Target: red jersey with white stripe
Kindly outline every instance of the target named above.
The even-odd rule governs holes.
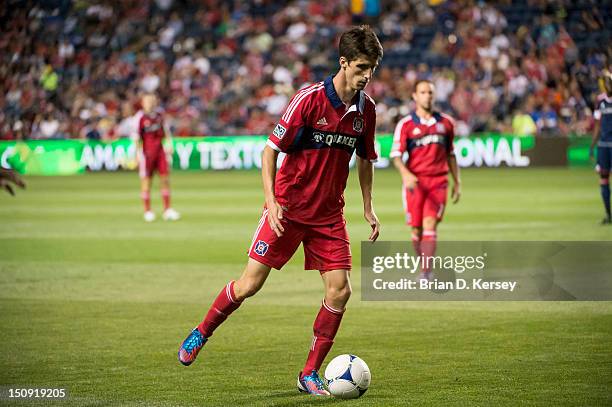
[[[140,119],[139,124],[139,130],[138,132],[143,144],[143,151],[145,154],[156,153],[160,150],[163,150],[163,144],[164,132],[162,115],[158,112],[153,112],[149,113],[144,113]]]
[[[315,225],[332,224],[343,220],[344,192],[349,171],[349,163],[354,151],[360,157],[374,162],[377,158],[374,145],[374,136],[376,120],[374,101],[361,90],[356,94],[352,105],[347,109],[340,99],[333,84],[331,75],[325,81],[314,84],[301,90],[293,97],[281,119],[270,136],[267,143],[271,148],[287,154],[276,176],[275,187],[276,200],[286,209],[284,216],[296,222]]]
[[[428,120],[422,119],[414,112],[399,121],[395,129],[391,157],[401,157],[405,152],[409,153],[406,165],[409,171],[418,176],[430,176],[445,175],[449,172],[448,161],[449,155],[453,155],[454,126],[453,121],[449,116],[436,112],[432,112],[432,117]]]

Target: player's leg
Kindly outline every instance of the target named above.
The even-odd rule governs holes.
[[[609,181],[610,169],[612,162],[612,148],[604,147],[598,147],[598,170],[600,178],[600,191],[606,215],[601,224],[612,224],[612,219],[610,207],[610,190]]]
[[[147,222],[151,222],[155,220],[155,214],[151,211],[150,194],[152,182],[152,178],[150,176],[146,176],[141,178],[141,198],[143,203],[144,211],[144,220]]]
[[[421,246],[422,234],[423,210],[425,195],[423,189],[418,186],[412,190],[403,187],[403,204],[406,215],[406,223],[412,227],[411,239],[414,250],[417,255],[420,255],[421,251]]]
[[[253,259],[249,259],[247,264],[240,278],[234,281],[230,281],[221,291],[213,303],[203,321],[199,324],[197,328],[203,336],[207,338],[211,336],[216,328],[227,319],[230,314],[238,308],[245,299],[254,295],[259,291],[265,282],[272,268]]]
[[[431,262],[427,259],[435,255],[437,240],[437,223],[438,221],[436,217],[426,216],[423,220],[423,228],[421,244],[421,253],[424,259],[422,263],[422,272],[420,278],[431,280],[432,276],[431,269]]]
[[[446,198],[448,193],[447,188],[448,182],[446,176],[435,178],[424,182],[427,192],[423,209],[423,228],[421,244],[421,251],[424,258],[421,277],[430,280],[432,276],[430,263],[427,259],[435,255],[437,243],[437,225],[442,220],[446,203]]]
[[[351,287],[349,277],[350,271],[345,269],[330,270],[321,273],[325,286],[325,295],[318,313],[313,324],[313,336],[307,359],[303,369],[299,374],[297,383],[299,391],[317,395],[330,395],[325,388],[319,373],[322,363],[332,347],[344,313],[346,304],[351,296]]]
[[[346,222],[343,221],[333,225],[316,226],[309,228],[304,241],[305,263],[305,269],[319,269],[324,283],[325,293],[322,303],[313,324],[313,337],[305,364],[298,378],[298,390],[316,395],[329,395],[318,373],[324,360],[332,346],[343,316],[346,304],[351,294],[350,274],[351,262],[351,256],[349,238],[346,228]]]
[[[244,271],[238,280],[230,282],[224,286],[213,302],[202,322],[195,328],[183,342],[179,350],[179,361],[184,365],[189,365],[194,361],[202,347],[217,328],[242,304],[243,300],[257,293],[263,285],[269,274],[271,268],[280,269],[291,257],[295,252],[301,241],[303,232],[287,219],[282,220],[285,232],[280,239],[271,229],[267,219],[267,210],[264,210],[259,225],[255,232],[248,254],[250,258]]]
[[[151,210],[150,195],[152,182],[153,166],[153,160],[145,154],[139,153],[139,174],[141,182],[141,198],[143,202],[144,210],[144,220],[147,222],[151,222],[155,220],[155,214]]]
[[[164,210],[163,215],[164,220],[174,221],[180,219],[180,214],[171,207],[171,198],[169,174],[169,167],[165,152],[160,150],[157,162],[157,168],[160,178],[160,188]]]
[[[244,299],[253,295],[262,287],[269,274],[271,268],[253,259],[249,259],[247,265],[240,278],[235,281],[231,281],[222,289],[213,302],[203,320],[189,335],[183,342],[178,353],[179,361],[186,366],[190,365],[195,359],[203,346],[213,334],[216,329],[236,310],[240,307]]]

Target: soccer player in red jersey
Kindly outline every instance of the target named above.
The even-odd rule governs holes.
[[[403,198],[407,224],[412,225],[412,240],[416,253],[426,258],[435,255],[437,235],[437,225],[442,219],[447,199],[448,171],[453,179],[452,196],[453,203],[457,203],[461,194],[461,186],[458,168],[453,148],[454,130],[453,120],[448,116],[433,110],[434,84],[427,80],[418,80],[412,96],[416,104],[416,110],[399,121],[396,127],[391,155],[394,165],[400,173],[403,183]],[[421,272],[421,278],[431,280],[431,271],[426,263]],[[403,154],[408,153],[408,160],[404,163]]]
[[[170,204],[170,195],[169,172],[168,160],[166,155],[170,153],[165,150],[164,143],[166,136],[162,115],[157,109],[158,102],[157,97],[153,94],[147,94],[142,97],[142,107],[143,113],[140,119],[138,128],[139,138],[138,146],[139,172],[141,179],[141,197],[143,201],[145,211],[144,216],[145,221],[150,222],[155,221],[155,214],[152,212],[150,202],[150,193],[153,174],[156,170],[159,174],[164,211],[163,214],[163,220],[178,220],[180,217],[179,213],[172,208]]]
[[[319,270],[324,283],[325,295],[313,325],[314,335],[305,365],[297,379],[298,390],[315,395],[329,395],[318,373],[323,361],[331,348],[351,293],[350,281],[351,253],[343,211],[344,203],[343,192],[346,185],[351,157],[356,151],[358,172],[366,220],[372,228],[369,240],[376,240],[379,233],[379,222],[372,205],[373,162],[378,158],[373,145],[376,119],[374,101],[362,91],[371,79],[383,53],[382,47],[374,32],[368,26],[360,26],[343,33],[339,45],[339,71],[325,80],[302,89],[293,97],[269,138],[262,157],[262,174],[265,199],[265,207],[248,252],[249,259],[242,276],[235,281],[230,281],[220,292],[203,320],[190,334],[181,345],[178,356],[181,364],[190,365],[218,326],[249,297],[258,292],[266,280],[272,268],[281,269],[302,242],[305,255],[305,270]],[[287,153],[277,173],[276,163],[279,152]]]

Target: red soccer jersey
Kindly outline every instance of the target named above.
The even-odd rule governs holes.
[[[333,224],[343,219],[344,199],[343,195],[349,171],[349,163],[354,151],[362,158],[372,161],[377,159],[374,144],[374,137],[376,117],[375,112],[375,102],[361,90],[356,94],[352,105],[347,109],[335,91],[331,75],[325,81],[314,84],[299,91],[292,99],[267,142],[271,148],[287,154],[276,176],[275,191],[277,202],[287,208],[284,214],[287,218],[300,223],[316,225]]]
[[[158,112],[153,112],[148,114],[144,113],[143,114],[139,122],[139,135],[143,145],[143,151],[145,154],[154,153],[163,148],[162,144],[164,136],[163,120],[161,114]]]
[[[408,152],[408,160],[406,164],[409,171],[418,176],[428,176],[445,175],[449,172],[448,161],[448,156],[453,154],[454,125],[452,119],[448,116],[435,111],[429,121],[423,121],[415,112],[401,119],[395,128],[391,157],[401,157],[404,152]]]

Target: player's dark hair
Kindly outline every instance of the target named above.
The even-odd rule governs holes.
[[[414,86],[413,93],[416,93],[417,90],[419,85],[422,83],[428,83],[432,85],[434,85],[434,84],[431,80],[425,79],[421,79],[417,80]]]
[[[375,60],[377,64],[383,57],[383,48],[378,38],[372,29],[367,25],[361,25],[350,29],[341,35],[339,45],[339,56],[346,58],[348,62],[355,60],[361,56],[366,56],[368,59]]]

